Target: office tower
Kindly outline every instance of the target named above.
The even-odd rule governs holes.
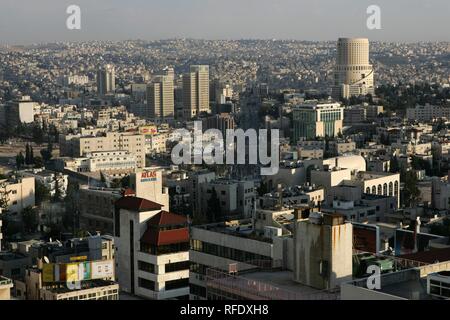
[[[210,112],[209,97],[209,66],[205,65],[194,65],[190,67],[190,73],[183,75],[183,92],[184,118],[189,119],[198,115],[203,112]]]
[[[169,68],[168,66],[163,69],[163,75],[167,76],[173,79],[172,80],[173,82],[175,79],[175,75],[174,68],[170,67]]]
[[[97,75],[97,90],[99,95],[105,95],[107,94],[115,91],[115,69],[113,65],[108,64],[98,70]]]
[[[169,75],[156,76],[154,80],[148,87],[147,90],[147,96],[148,114],[146,114],[147,117],[155,119],[159,119],[174,118],[175,107],[174,92],[174,87],[173,76]]]
[[[315,103],[313,104],[305,104],[294,107],[293,111],[294,141],[297,142],[300,140],[311,139],[318,137],[333,137],[337,135],[343,130],[344,108],[338,103],[333,103],[321,104]]]
[[[337,99],[370,94],[374,94],[374,72],[373,67],[369,62],[369,40],[365,38],[339,38],[337,45],[337,58],[334,75],[334,84],[332,88],[332,96]]]

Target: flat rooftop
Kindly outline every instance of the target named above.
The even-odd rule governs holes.
[[[232,236],[241,237],[258,241],[269,242],[267,243],[272,243],[272,239],[266,238],[259,235],[254,232],[257,231],[253,229],[253,225],[251,219],[245,220],[238,220],[227,222],[216,223],[210,224],[205,225],[193,226],[193,228],[201,229],[213,232],[215,232]]]
[[[28,257],[18,252],[0,252],[0,261],[11,261],[15,260],[24,259]]]
[[[289,271],[253,271],[242,273],[237,276],[232,276],[228,275],[224,277],[219,277],[207,283],[209,287],[219,287],[226,292],[232,293],[236,290],[244,296],[262,299],[277,300],[335,300],[339,298],[338,293],[332,293],[307,286],[301,284],[293,281],[293,272]]]
[[[425,277],[420,279],[415,279],[407,281],[395,283],[394,284],[382,286],[380,291],[384,293],[403,298],[411,300],[432,300],[432,298],[427,292],[427,281]]]

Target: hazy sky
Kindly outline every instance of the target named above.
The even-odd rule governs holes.
[[[341,36],[360,36],[367,37],[371,40],[396,41],[450,41],[450,0],[0,0],[0,43],[17,44],[63,41],[143,39],[150,40],[173,38],[230,39],[268,39],[335,40]],[[66,25],[66,8],[72,4],[80,5],[82,12],[82,30],[67,30]],[[367,15],[366,8],[373,4],[380,6],[382,30],[368,30],[366,26]]]

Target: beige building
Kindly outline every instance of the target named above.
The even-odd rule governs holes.
[[[334,74],[334,85],[332,88],[332,96],[336,98],[348,98],[352,96],[357,96],[369,94],[374,94],[374,74],[373,67],[369,61],[369,40],[365,38],[339,38],[337,45],[337,59]]]
[[[361,186],[364,193],[373,195],[394,196],[397,200],[397,207],[400,207],[400,174],[395,174],[383,172],[358,172],[356,179]]]
[[[183,76],[183,95],[184,117],[186,119],[190,119],[198,115],[203,112],[210,112],[209,83],[209,66],[205,65],[194,65],[190,67],[190,72],[184,75]]]
[[[12,280],[9,279],[4,277],[0,276],[0,300],[10,300],[10,293],[11,289],[13,286]]]
[[[174,82],[173,77],[168,75],[166,76],[157,76],[153,81],[147,88],[147,94],[148,114],[144,115],[153,119],[159,119],[174,118]]]
[[[114,203],[124,195],[135,195],[141,198],[156,202],[162,205],[163,210],[169,210],[169,195],[168,188],[163,187],[162,180],[162,170],[156,169],[146,169],[131,174],[130,179],[130,185],[131,189],[126,190],[123,192],[119,189],[96,188],[87,186],[80,186],[79,194],[80,200],[80,224],[83,229],[91,231],[99,231],[102,233],[113,234],[113,221]]]
[[[6,197],[7,201],[7,208],[10,212],[15,213],[20,212],[27,207],[33,207],[35,204],[35,177],[22,177],[16,178],[12,177],[12,178],[0,180],[0,196]]]
[[[145,166],[145,136],[140,134],[123,132],[108,132],[100,136],[76,136],[69,139],[65,139],[63,155],[74,157],[82,157],[95,152],[103,152],[126,151],[130,154],[136,156],[136,165],[139,169]]]
[[[406,118],[411,121],[421,121],[425,122],[427,121],[431,121],[435,119],[442,118],[450,119],[450,108],[443,106],[435,106],[427,104],[423,106],[418,105],[412,108],[407,108],[406,113]]]
[[[33,268],[26,271],[24,282],[16,281],[19,292],[17,296],[19,299],[36,300],[119,300],[119,286],[115,281],[101,279],[84,281],[80,282],[79,285],[73,283],[74,288],[69,288],[69,286],[66,282],[49,284],[44,282],[42,270],[38,268]]]

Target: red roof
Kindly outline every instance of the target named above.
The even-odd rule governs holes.
[[[443,249],[433,249],[429,251],[424,251],[411,254],[408,254],[399,256],[400,258],[427,263],[433,264],[433,263],[450,261],[450,248],[445,248]]]
[[[148,228],[144,233],[142,237],[141,236],[141,241],[147,244],[156,245],[158,246],[163,245],[173,244],[185,242],[189,242],[189,233],[188,228],[175,229],[171,230],[162,231],[158,231],[154,229]]]
[[[141,212],[146,211],[151,211],[160,210],[164,206],[163,205],[144,199],[132,196],[126,196],[128,197],[123,197],[116,201],[115,205],[119,208],[128,210],[133,211]]]
[[[181,227],[177,229],[169,230],[159,230],[156,228],[152,228],[151,226],[183,225],[187,225],[187,218],[184,216],[164,211],[162,211],[157,214],[148,220],[147,225],[147,229],[141,238],[142,242],[153,245],[164,245],[185,242],[189,242],[189,232],[187,227]]]
[[[134,190],[130,188],[127,188],[123,190],[122,195],[125,196],[135,196],[135,194],[136,194]]]
[[[159,225],[157,226],[166,225],[176,225],[183,224],[187,223],[187,218],[184,216],[164,211],[161,211],[161,212],[151,218],[148,222],[149,225]]]

